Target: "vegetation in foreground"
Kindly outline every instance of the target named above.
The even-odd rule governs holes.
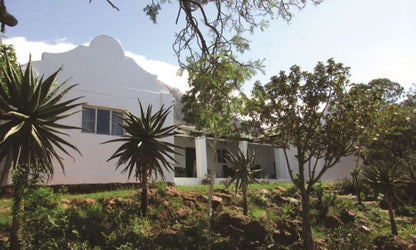
[[[248,201],[249,211],[248,216],[242,215],[242,192],[234,196],[233,187],[229,190],[220,185],[215,186],[212,208],[214,212],[211,219],[212,233],[207,230],[208,219],[205,212],[207,201],[208,186],[184,187],[171,187],[161,183],[151,183],[149,191],[149,209],[145,217],[141,213],[140,197],[142,190],[122,190],[110,192],[76,195],[67,195],[63,193],[53,193],[50,188],[42,187],[27,189],[25,195],[23,233],[24,237],[23,246],[28,249],[206,249],[254,249],[258,248],[287,249],[302,249],[301,232],[302,228],[300,195],[292,185],[287,183],[265,184],[250,184]],[[390,231],[388,211],[381,197],[374,197],[374,192],[368,188],[362,188],[363,204],[357,205],[355,196],[348,194],[354,191],[352,181],[344,180],[334,183],[318,183],[311,198],[313,234],[318,249],[370,249],[376,247],[383,249],[406,249],[416,242],[416,211],[415,204],[401,204],[396,207],[398,236],[393,236]],[[11,201],[7,199],[0,199],[0,215],[1,247],[7,247],[11,223]]]

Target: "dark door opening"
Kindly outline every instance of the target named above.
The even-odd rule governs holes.
[[[187,148],[185,149],[186,165],[186,177],[196,177],[196,153],[195,148]]]

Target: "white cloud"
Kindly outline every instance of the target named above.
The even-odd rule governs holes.
[[[58,53],[70,50],[76,47],[76,45],[66,42],[66,38],[57,39],[56,43],[52,44],[42,41],[29,41],[22,37],[13,37],[2,40],[7,44],[12,44],[15,48],[17,59],[20,64],[26,64],[29,60],[29,55],[31,55],[33,61],[37,60],[41,60],[42,54],[45,52]],[[188,74],[185,71],[180,77],[178,74],[179,67],[165,62],[148,59],[141,55],[135,54],[126,50],[125,55],[132,58],[140,66],[145,70],[152,74],[157,75],[158,79],[165,84],[178,89],[184,92],[189,89],[187,81]],[[89,43],[82,45],[88,46]]]
[[[65,39],[61,39],[56,44],[50,44],[46,42],[42,41],[28,41],[23,37],[13,37],[11,38],[4,39],[4,43],[13,45],[15,49],[18,62],[21,64],[26,64],[29,60],[29,55],[31,55],[33,61],[37,60],[41,60],[43,52],[48,52],[57,53],[67,51],[72,49],[76,47],[76,45],[69,43],[64,42]]]
[[[173,65],[165,62],[148,59],[141,55],[135,54],[129,51],[125,51],[125,55],[132,58],[139,65],[145,70],[152,74],[157,75],[159,80],[165,84],[178,89],[184,92],[190,88],[187,82],[188,74],[189,73],[185,72],[181,75],[178,74],[179,67]]]

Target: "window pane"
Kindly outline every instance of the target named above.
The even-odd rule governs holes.
[[[95,133],[95,109],[87,108],[83,108],[82,115],[82,132],[93,133]]]
[[[123,123],[122,122],[121,113],[119,112],[113,111],[112,114],[112,122],[111,127],[112,129],[111,134],[114,135],[122,135],[123,133],[123,128],[119,125]]]
[[[110,130],[110,111],[108,110],[102,110],[98,109],[97,112],[97,134],[109,134]]]

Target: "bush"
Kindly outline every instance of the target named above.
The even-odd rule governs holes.
[[[328,238],[328,249],[340,250],[349,249],[370,249],[371,245],[371,241],[368,240],[368,236],[364,234],[355,231],[350,227],[339,227],[334,229],[329,233]]]
[[[58,206],[57,197],[50,188],[42,186],[38,187],[33,187],[33,186],[25,191],[23,226],[22,232],[24,236],[24,246],[29,249],[56,249],[65,248],[69,242],[68,239],[71,238],[68,232],[69,224],[63,209]]]

